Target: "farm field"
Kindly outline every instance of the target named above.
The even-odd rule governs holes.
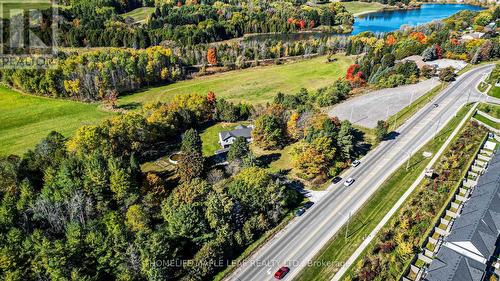
[[[332,84],[336,79],[344,76],[349,65],[353,63],[353,58],[336,54],[337,62],[325,63],[325,56],[286,64],[251,68],[212,75],[178,82],[170,85],[152,88],[120,98],[119,106],[139,106],[148,102],[161,101],[169,101],[174,95],[192,93],[205,95],[208,91],[213,91],[218,96],[234,102],[245,102],[255,104],[271,101],[277,92],[290,93],[296,93],[300,88],[315,89]]]
[[[131,17],[138,23],[146,23],[147,20],[150,14],[151,15],[155,10],[155,8],[153,7],[140,7],[142,8],[138,8],[126,13],[122,14],[123,17]]]
[[[112,114],[98,110],[97,104],[86,104],[72,101],[51,99],[47,98],[24,95],[2,86],[0,89],[0,156],[15,154],[19,155],[31,148],[50,132],[54,130],[59,132],[68,137],[72,135],[76,129],[83,125],[94,124]]]
[[[350,2],[343,2],[341,3],[347,10],[355,15],[355,16],[366,13],[373,12],[377,11],[383,8],[386,5],[380,4],[382,3],[370,2],[372,3],[367,2],[354,1]]]
[[[310,89],[314,89],[328,85],[344,75],[348,66],[354,62],[352,58],[340,55],[337,62],[325,63],[325,58],[321,57],[282,65],[251,68],[229,72],[183,81],[168,85],[149,89],[119,98],[119,106],[132,105],[136,107],[150,101],[167,101],[177,94],[190,93],[205,94],[209,91],[214,91],[218,97],[223,97],[233,101],[244,101],[252,103],[263,103],[271,100],[277,92],[293,93],[303,87]],[[96,104],[86,104],[78,102],[23,95],[17,92],[4,87],[0,87],[0,155],[21,154],[31,148],[51,131],[56,130],[69,137],[82,125],[94,124],[112,114],[100,110]],[[214,147],[204,152],[210,154]]]

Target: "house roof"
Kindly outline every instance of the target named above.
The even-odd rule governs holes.
[[[483,274],[486,270],[486,262],[495,252],[497,240],[500,234],[500,155],[493,155],[486,173],[479,178],[478,184],[471,196],[466,202],[461,213],[455,220],[449,236],[445,238],[443,245],[439,250],[434,260],[429,267],[428,274],[424,279],[429,281],[440,280],[481,280]]]
[[[243,137],[248,139],[251,138],[251,134],[253,127],[249,126],[242,125],[238,125],[234,130],[230,131],[222,131],[219,133],[221,140],[225,141],[230,138],[233,137]]]
[[[439,251],[428,270],[425,280],[432,281],[460,281],[481,280],[485,272],[486,265],[464,256],[446,247],[441,247]]]

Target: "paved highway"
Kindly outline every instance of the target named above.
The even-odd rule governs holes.
[[[346,222],[350,215],[355,213],[370,197],[390,174],[407,161],[409,157],[434,136],[458,110],[465,102],[484,98],[476,90],[477,83],[484,78],[483,74],[491,72],[493,66],[487,65],[472,70],[462,75],[427,105],[421,109],[410,119],[397,130],[398,136],[394,139],[386,141],[365,156],[361,161],[361,165],[344,173],[343,178],[353,177],[357,180],[349,187],[343,186],[343,181],[337,184],[329,186],[328,191],[318,202],[303,215],[290,223],[229,276],[225,280],[257,281],[274,280],[274,272],[282,266],[287,265],[292,270],[283,280],[292,280],[300,271],[328,241]]]

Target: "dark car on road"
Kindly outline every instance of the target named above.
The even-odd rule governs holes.
[[[306,210],[305,208],[299,208],[295,213],[296,216],[298,217],[302,215]]]
[[[290,270],[290,268],[284,266],[280,268],[274,275],[275,278],[281,280],[279,279],[283,279]]]
[[[309,201],[309,202],[304,203],[304,208],[307,209],[308,209],[314,205],[314,202]]]
[[[343,178],[337,176],[333,178],[332,181],[334,184],[339,183],[342,179]]]

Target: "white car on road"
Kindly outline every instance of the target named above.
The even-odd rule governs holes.
[[[344,183],[345,186],[349,186],[353,184],[355,180],[355,179],[351,177],[352,178],[348,178]]]
[[[357,167],[361,162],[358,160],[354,160],[351,164],[352,167]]]

